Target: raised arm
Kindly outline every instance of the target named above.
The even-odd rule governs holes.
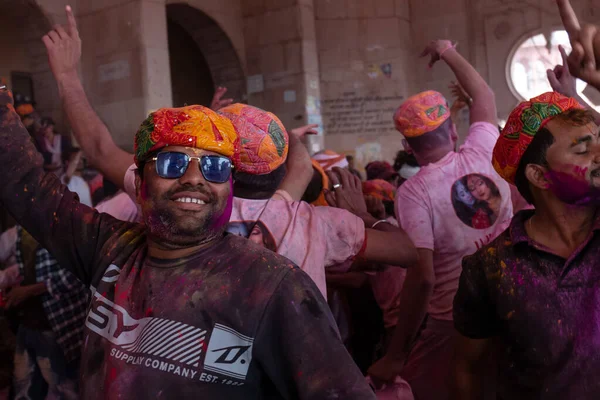
[[[570,71],[574,76],[586,82],[600,90],[600,71],[597,66],[600,65],[600,27],[592,24],[580,24],[578,19],[569,1],[570,0],[557,0],[557,4],[563,24],[569,36],[571,44],[573,50],[568,57],[568,63]]]
[[[61,266],[70,269],[80,279],[87,283],[91,281],[94,256],[97,250],[110,235],[110,228],[122,224],[108,216],[101,217],[97,212],[79,203],[77,195],[69,191],[54,174],[45,172],[42,166],[44,161],[32,142],[28,133],[14,109],[12,95],[9,91],[0,89],[0,166],[0,183],[0,201],[20,225],[57,259]]]
[[[561,45],[559,48],[562,58],[564,64],[555,66],[555,68],[547,70],[547,76],[550,84],[553,90],[566,96],[574,98],[582,105],[588,109],[594,116],[596,123],[600,123],[600,114],[577,93],[576,86],[576,78],[571,74],[568,62],[568,56],[565,50]]]
[[[286,175],[280,185],[279,189],[284,190],[289,194],[294,201],[300,201],[305,191],[313,176],[313,170],[309,154],[301,140],[305,135],[317,133],[313,130],[319,125],[307,125],[289,131],[289,150],[286,164],[287,170]]]
[[[456,50],[451,41],[445,40],[438,40],[430,43],[421,56],[431,56],[430,66],[433,66],[438,60],[443,59],[452,70],[456,77],[460,85],[472,100],[470,107],[470,123],[481,122],[488,122],[497,126],[497,113],[494,93],[487,83],[469,62],[461,55]]]
[[[382,220],[378,220],[369,214],[362,191],[362,184],[359,178],[355,176],[345,169],[336,168],[326,172],[334,187],[334,192],[327,192],[326,197],[329,204],[336,207],[346,209],[363,220],[366,228],[366,246],[362,256],[368,261],[406,268],[415,264],[418,259],[416,248],[404,230]]]
[[[58,85],[59,94],[73,131],[74,135],[90,163],[117,186],[123,189],[123,180],[128,167],[133,163],[133,155],[123,150],[117,146],[107,128],[90,105],[77,72],[81,56],[81,42],[73,13],[70,6],[66,6],[68,24],[65,28],[59,27],[44,36],[43,41],[47,49],[50,66]]]

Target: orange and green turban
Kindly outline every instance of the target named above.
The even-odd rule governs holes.
[[[554,117],[569,110],[583,108],[575,99],[564,96],[556,92],[547,92],[528,101],[521,102],[511,113],[505,126],[500,135],[493,152],[492,163],[498,174],[511,184],[515,184],[515,176],[521,159],[537,132],[549,121]]]
[[[219,115],[210,109],[199,105],[194,105],[178,108],[162,108],[150,114],[140,127],[135,137],[134,149],[136,166],[147,160],[148,156],[156,151],[168,146],[183,146],[201,149],[214,152],[230,158],[236,167],[239,154],[239,139],[231,121]]]
[[[379,199],[383,201],[388,201],[395,202],[395,197],[396,189],[393,185],[386,181],[381,179],[373,179],[362,183],[363,194],[366,196],[371,196]]]
[[[235,128],[240,139],[240,152],[239,161],[236,167],[238,171],[256,175],[268,174],[278,168],[286,161],[289,147],[289,139],[287,131],[280,120],[273,114],[252,106],[237,103],[220,109],[219,114],[230,120]]]
[[[433,131],[443,124],[450,116],[450,112],[447,101],[441,93],[434,91],[425,91],[411,97],[404,102],[397,110],[394,115],[394,121],[396,129],[407,138],[411,138],[418,137],[426,133]]]

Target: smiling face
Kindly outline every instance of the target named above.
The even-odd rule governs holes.
[[[157,175],[155,161],[148,161],[144,167],[143,180],[138,176],[136,180],[138,199],[142,209],[143,218],[153,237],[156,241],[171,247],[187,247],[207,242],[222,234],[231,215],[232,203],[232,182],[230,177],[228,182],[221,184],[208,182],[204,179],[197,160],[191,160],[189,165],[184,175],[176,179],[165,179]],[[170,146],[169,151],[186,153],[191,156],[199,157],[203,155],[218,155],[214,152],[179,146]]]
[[[468,190],[474,198],[480,201],[489,201],[492,195],[491,189],[480,176],[476,175],[470,175],[467,179]]]
[[[600,204],[600,144],[597,125],[592,122],[584,125],[576,126],[565,121],[551,120],[545,127],[553,134],[554,142],[548,149],[546,154],[547,170],[545,176],[548,182],[548,187],[558,198],[567,203],[580,205],[591,204]]]

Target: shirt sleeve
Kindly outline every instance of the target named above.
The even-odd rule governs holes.
[[[55,299],[68,298],[82,289],[82,283],[71,273],[68,270],[60,268],[56,268],[45,281],[46,287],[50,296],[54,297]]]
[[[342,342],[336,325],[327,303],[310,278],[298,268],[289,270],[270,300],[266,308],[258,329],[255,351],[255,356],[275,387],[281,398],[290,399],[326,399],[367,400],[376,398],[362,374],[348,353]]]
[[[405,183],[397,192],[395,204],[396,217],[399,224],[409,236],[416,248],[435,250],[434,246],[433,223],[430,210],[424,205],[425,199],[422,197],[416,196],[412,187]]]
[[[293,202],[293,200],[291,196],[287,191],[282,189],[278,189],[273,195],[271,198],[271,199],[276,200],[281,200],[291,202]]]
[[[324,259],[326,267],[343,263],[358,255],[365,241],[365,234],[366,232],[363,220],[346,210],[330,207],[317,207],[311,206],[318,219],[318,228],[317,232],[319,237],[312,240],[323,240],[325,244],[325,252]],[[348,267],[352,264],[349,262]]]
[[[498,127],[488,122],[476,122],[470,126],[467,138],[465,142],[461,147],[461,151],[470,151],[479,153],[483,155],[491,160],[492,153],[499,136],[499,132]]]
[[[497,335],[499,331],[499,320],[495,311],[495,308],[491,300],[485,273],[486,264],[491,260],[484,260],[477,252],[475,255],[467,257],[463,259],[463,269],[460,278],[458,290],[454,299],[453,310],[453,317],[456,330],[464,336],[474,339],[482,339],[492,337]]]
[[[42,167],[42,157],[37,151],[13,106],[12,95],[7,91],[0,90],[0,166],[0,181],[4,184],[0,185],[0,201],[20,225],[27,231],[45,248],[52,254],[62,267],[68,268],[80,279],[89,284],[94,273],[96,254],[100,254],[103,244],[119,229],[123,227],[123,223],[105,214],[100,214],[79,202],[76,194],[69,191],[53,173],[45,173]]]

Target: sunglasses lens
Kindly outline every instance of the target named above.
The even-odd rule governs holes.
[[[203,156],[201,159],[201,170],[204,177],[207,181],[215,183],[225,183],[229,178],[231,174],[231,161],[227,158],[220,156],[214,156]]]
[[[162,152],[157,155],[156,166],[157,173],[161,178],[173,179],[181,177],[187,169],[189,163],[189,159],[187,155],[183,153],[173,152]]]

